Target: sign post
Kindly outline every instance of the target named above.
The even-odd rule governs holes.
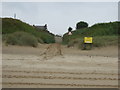
[[[86,46],[89,45],[91,50],[92,47],[93,39],[92,37],[84,37],[84,49],[86,49]]]

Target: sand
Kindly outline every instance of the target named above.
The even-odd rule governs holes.
[[[118,50],[117,46],[112,46],[101,48],[93,48],[93,50],[87,50],[89,51],[83,50],[79,50],[76,48],[67,48],[67,46],[61,46],[62,51],[62,55],[57,55],[47,59],[44,59],[42,55],[41,55],[46,49],[49,45],[45,44],[44,45],[40,44],[37,48],[18,46],[5,46],[3,45],[2,51],[3,53],[2,60],[3,73],[2,71],[3,83],[2,81],[3,88],[22,88],[20,87],[27,88],[117,88],[118,86]],[[50,52],[54,52],[54,50]]]

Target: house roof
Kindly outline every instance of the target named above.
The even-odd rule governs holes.
[[[45,26],[34,26],[37,28],[43,30],[47,30],[47,24],[43,25]]]
[[[44,26],[34,26],[37,28],[42,30],[46,30],[46,27]]]

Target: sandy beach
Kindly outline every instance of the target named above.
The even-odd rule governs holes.
[[[37,48],[21,46],[7,46],[3,45],[2,50],[2,78],[3,76],[2,83],[2,87],[5,88],[22,88],[20,87],[27,88],[117,88],[118,86],[118,47],[116,46],[111,46],[100,48],[94,48],[91,50],[80,50],[76,48],[67,48],[67,46],[61,46],[62,51],[62,55],[55,56],[50,56],[48,59],[44,59],[42,54],[49,45],[47,44],[40,44]],[[55,51],[54,50],[50,52],[51,55]]]

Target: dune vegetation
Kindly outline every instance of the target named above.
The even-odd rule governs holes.
[[[68,46],[72,46],[76,45],[81,48],[83,44],[84,37],[93,37],[93,46],[95,47],[99,47],[111,45],[118,45],[118,36],[120,33],[120,29],[119,31],[120,27],[120,22],[110,22],[108,23],[99,23],[94,25],[90,27],[80,28],[82,29],[77,29],[72,31],[72,35],[69,36],[68,33],[65,33],[63,36],[63,44],[68,44]]]
[[[53,34],[46,30],[40,30],[39,28],[39,30],[35,27],[26,23],[21,21],[21,20],[10,18],[2,18],[2,33],[3,41],[7,43],[8,44],[12,44],[13,46],[13,44],[17,45],[15,44],[22,45],[28,45],[30,44],[28,41],[28,44],[27,43],[25,39],[28,38],[30,39],[28,40],[31,41],[35,42],[35,46],[37,46],[36,42],[37,44],[37,42],[42,43],[53,43],[55,42],[54,38],[54,34]],[[20,42],[19,43],[15,40],[19,40],[21,38],[18,36],[22,36],[20,37],[22,38]],[[10,39],[12,38],[12,40],[8,40]]]

